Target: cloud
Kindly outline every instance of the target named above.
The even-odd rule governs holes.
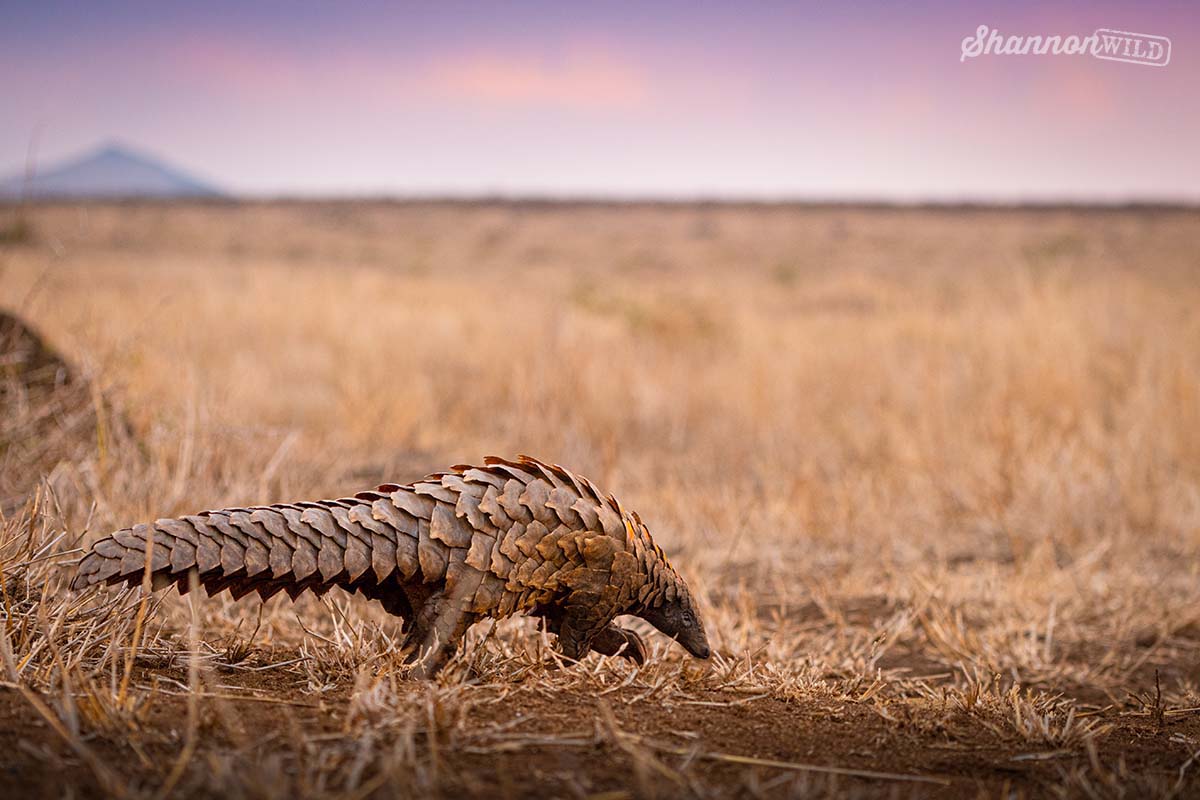
[[[428,66],[429,89],[449,99],[506,107],[554,107],[578,110],[625,110],[645,107],[651,96],[649,76],[631,64],[600,52],[570,53],[562,58],[535,58],[522,55],[491,53],[466,53],[436,61]]]
[[[250,98],[299,99],[374,102],[391,99],[506,110],[536,110],[559,109],[606,112],[648,107],[654,91],[650,70],[605,48],[588,45],[567,45],[534,53],[480,46],[422,55],[333,47],[301,56],[289,49],[227,37],[193,35],[160,44],[157,52],[171,73],[218,92]]]

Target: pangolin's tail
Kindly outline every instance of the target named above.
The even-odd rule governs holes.
[[[294,599],[309,588],[320,595],[336,584],[348,588],[370,588],[392,579],[407,581],[420,569],[418,546],[422,519],[428,519],[431,501],[395,486],[382,486],[379,491],[362,493],[348,499],[212,511],[125,528],[99,540],[81,561],[71,587],[79,589],[102,583],[142,583],[148,563],[154,589],[176,584],[182,594],[191,587],[190,575],[194,573],[209,595],[228,589],[236,599],[256,591],[264,600],[283,590]]]

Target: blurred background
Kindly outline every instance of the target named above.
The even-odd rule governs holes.
[[[840,9],[813,3],[763,2],[748,8],[718,2],[440,4],[280,2],[210,4],[118,2],[88,7],[52,2],[6,3],[0,69],[6,77],[6,100],[0,114],[0,165],[19,175],[29,159],[41,169],[114,143],[187,170],[221,192],[241,196],[520,196],[879,200],[1195,200],[1200,179],[1194,148],[1200,129],[1195,89],[1200,12],[1193,3],[862,3]],[[961,62],[961,42],[981,24],[1011,35],[1089,35],[1099,27],[1165,36],[1175,43],[1169,67],[1151,68],[1081,56],[984,56]]]

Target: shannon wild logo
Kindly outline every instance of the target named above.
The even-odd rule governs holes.
[[[1165,66],[1170,62],[1171,42],[1168,37],[1102,28],[1087,36],[1071,35],[1007,35],[986,25],[980,25],[973,36],[962,39],[960,62],[983,55],[1089,55],[1101,59],[1153,66]]]

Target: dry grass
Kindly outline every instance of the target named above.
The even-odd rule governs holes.
[[[352,205],[43,207],[29,212],[38,240],[0,248],[0,306],[19,309],[98,383],[97,397],[121,398],[137,440],[77,439],[39,470],[41,489],[4,519],[0,785],[70,785],[76,794],[373,797],[506,793],[763,796],[1029,794],[1171,796],[1200,790],[1200,558],[1200,216],[1193,212],[952,211],[758,208]],[[436,686],[409,682],[395,656],[397,629],[378,608],[342,596],[265,604],[122,593],[72,597],[64,588],[79,541],[135,521],[206,508],[338,494],[494,453],[528,452],[578,468],[639,510],[703,602],[716,657],[704,666],[654,636],[646,668],[596,658],[559,671],[531,626],[518,620],[483,629]]]

